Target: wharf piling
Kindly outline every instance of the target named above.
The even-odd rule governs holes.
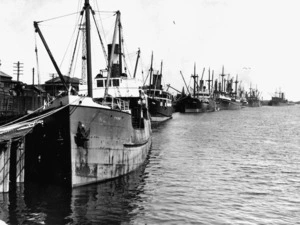
[[[1,143],[0,161],[0,192],[8,192],[9,190],[9,184],[10,160],[11,141],[6,142],[8,143]]]
[[[25,137],[27,133],[31,131],[38,122],[34,121],[35,122],[29,122],[21,123],[0,127],[0,193],[9,192],[11,185],[15,185],[17,183],[24,182],[25,174]]]

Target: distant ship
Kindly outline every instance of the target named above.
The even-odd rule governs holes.
[[[279,92],[275,92],[275,96],[273,96],[271,100],[268,103],[269,106],[283,106],[294,105],[294,103],[288,101],[285,97],[285,93],[280,91]]]
[[[257,89],[256,87],[256,89],[252,89],[250,85],[250,88],[249,93],[246,93],[246,97],[248,104],[249,107],[258,107],[262,106],[262,104],[260,98],[260,94]]]
[[[190,94],[189,94],[180,98],[177,102],[176,108],[177,108],[179,112],[186,113],[197,113],[204,112],[204,111],[207,107],[205,106],[209,103],[206,103],[202,102],[199,98],[195,97]]]
[[[238,110],[242,108],[242,104],[243,104],[239,96],[238,87],[237,88],[238,81],[236,76],[236,82],[233,82],[233,79],[224,80],[224,76],[225,76],[224,72],[224,68],[223,66],[221,75],[222,79],[221,82],[215,81],[215,89],[214,93],[216,100],[217,103],[220,110]],[[235,91],[233,91],[233,83],[235,83]]]
[[[194,74],[192,74],[193,86],[191,93],[186,85],[186,87],[188,92],[188,94],[182,93],[180,98],[176,101],[176,108],[179,112],[188,113],[201,113],[205,112],[216,111],[216,105],[215,103],[212,92],[209,87],[208,90],[204,84],[203,76],[204,72],[204,68],[203,71],[202,76],[199,82],[198,81],[198,76],[196,73],[196,67],[194,64]],[[181,72],[182,78],[183,76]]]
[[[154,71],[153,68],[153,55],[152,53],[151,62],[150,73],[149,84],[148,86],[144,86],[143,88],[145,92],[148,96],[148,104],[149,110],[151,117],[151,122],[156,123],[165,121],[172,118],[173,108],[172,103],[173,97],[171,93],[163,88],[162,83],[162,61],[161,63],[161,67],[160,72],[158,71]]]

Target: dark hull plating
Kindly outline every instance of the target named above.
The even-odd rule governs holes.
[[[248,98],[248,105],[246,106],[253,107],[258,107],[262,106],[261,101],[259,100],[249,100]]]
[[[148,98],[149,112],[151,116],[151,121],[154,122],[161,122],[172,118],[173,109],[172,105],[168,106],[161,105],[162,102],[154,98]]]
[[[184,113],[198,113],[207,112],[209,109],[209,103],[207,102],[203,102],[199,99],[194,97],[188,96],[186,96],[176,102],[176,111],[178,111]]]

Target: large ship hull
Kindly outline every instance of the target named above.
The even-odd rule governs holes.
[[[286,106],[293,105],[288,103],[290,102],[281,102],[275,101],[271,101],[267,104],[270,106]]]
[[[54,183],[65,183],[74,187],[103,181],[124,175],[138,168],[146,159],[151,143],[151,126],[149,118],[142,118],[139,122],[140,128],[134,128],[131,114],[127,112],[101,107],[84,105],[78,101],[78,104],[71,104],[64,107],[60,110],[44,118],[42,126],[36,126],[32,133],[29,134],[26,139],[26,152],[25,167],[27,180],[35,180]]]
[[[209,104],[210,103],[201,101],[199,98],[188,96],[186,96],[176,102],[176,110],[183,113],[200,113],[207,112],[209,108]]]
[[[250,107],[261,107],[262,105],[260,100],[248,100],[248,102],[247,106]]]
[[[279,91],[278,96],[276,96],[272,97],[272,98],[268,103],[269,106],[287,106],[294,105],[293,103],[288,101],[285,97],[284,93],[280,92]]]

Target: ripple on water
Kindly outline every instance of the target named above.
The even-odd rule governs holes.
[[[300,218],[300,112],[300,106],[293,107],[271,107],[247,108],[237,111],[224,111],[202,114],[183,114],[175,113],[172,120],[153,128],[152,148],[147,161],[144,166],[127,176],[101,184],[74,189],[70,192],[54,187],[25,187],[25,191],[17,189],[15,195],[1,195],[0,200],[0,217],[13,224],[152,224],[212,224],[216,225],[249,224],[299,224]]]

